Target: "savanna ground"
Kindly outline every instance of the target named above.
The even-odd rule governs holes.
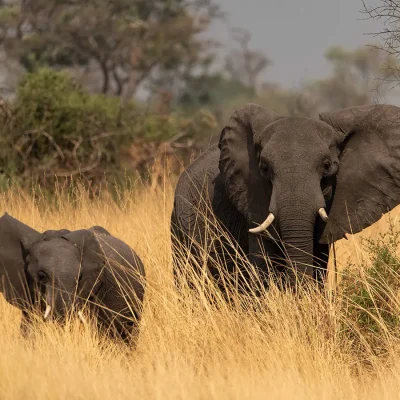
[[[398,398],[400,391],[400,350],[396,316],[400,314],[400,306],[396,290],[391,290],[384,304],[392,318],[379,312],[381,300],[373,311],[362,311],[347,301],[347,292],[339,289],[323,292],[309,291],[298,298],[273,288],[261,297],[247,297],[235,306],[218,300],[212,305],[205,300],[206,294],[195,300],[190,292],[178,295],[173,286],[170,252],[169,222],[173,196],[173,184],[168,184],[154,191],[143,185],[138,190],[121,193],[117,204],[107,193],[92,201],[84,190],[78,190],[70,197],[60,191],[51,205],[41,196],[31,197],[16,189],[12,189],[0,197],[0,213],[6,212],[39,230],[63,228],[77,229],[99,224],[131,245],[141,257],[145,265],[148,281],[140,338],[136,350],[100,337],[92,330],[72,319],[63,329],[51,323],[37,323],[32,338],[24,339],[19,334],[20,312],[2,300],[0,304],[0,398],[5,399],[229,399],[335,399]],[[345,274],[352,270],[367,292],[372,291],[365,272],[371,263],[371,255],[357,236],[337,243],[338,268]],[[390,227],[386,217],[361,234],[375,238]],[[396,228],[399,209],[391,212],[392,224]],[[383,263],[397,258],[392,254],[393,258],[383,257]]]

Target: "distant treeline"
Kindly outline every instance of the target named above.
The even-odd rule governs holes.
[[[369,103],[385,91],[384,77],[398,70],[396,59],[375,47],[364,47],[350,51],[337,47],[329,48],[325,55],[332,68],[332,74],[325,79],[305,82],[297,89],[284,89],[279,85],[262,79],[271,62],[263,53],[251,48],[251,36],[244,30],[234,29],[231,34],[236,46],[231,52],[221,51],[222,44],[206,36],[209,24],[225,17],[214,0],[156,0],[152,1],[130,0],[88,0],[84,2],[67,0],[0,0],[0,55],[4,61],[0,66],[0,95],[2,99],[0,114],[0,189],[12,184],[29,185],[36,181],[45,186],[57,179],[79,176],[94,187],[106,179],[117,182],[129,176],[145,176],[156,158],[179,160],[180,165],[187,163],[191,156],[218,138],[219,131],[234,109],[247,102],[258,103],[284,115],[316,116],[321,111]]]

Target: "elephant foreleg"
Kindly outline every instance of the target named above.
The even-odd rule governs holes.
[[[20,333],[23,338],[28,338],[31,330],[32,324],[32,322],[31,313],[27,311],[22,311],[22,314],[20,326]]]
[[[329,244],[323,244],[315,243],[314,246],[313,256],[314,274],[314,278],[320,283],[324,283],[327,275],[327,268],[329,257]]]
[[[249,261],[255,268],[255,270],[258,275],[255,279],[263,286],[261,290],[268,285],[268,280],[270,279],[271,265],[271,258],[275,255],[275,250],[276,245],[272,239],[263,237],[259,235],[251,234],[249,237],[249,253],[248,255]]]

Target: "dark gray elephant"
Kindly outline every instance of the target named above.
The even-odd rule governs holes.
[[[179,247],[182,243],[195,254],[205,245],[205,216],[214,218],[226,231],[210,253],[211,257],[231,252],[233,258],[235,250],[226,239],[232,237],[260,272],[268,271],[263,253],[269,256],[279,271],[285,271],[290,284],[294,284],[297,278],[322,278],[326,270],[330,244],[344,237],[346,233],[357,233],[376,221],[400,202],[400,107],[381,105],[358,106],[321,114],[319,120],[299,117],[283,117],[254,104],[248,104],[236,111],[222,131],[218,146],[213,146],[190,165],[180,177],[176,190],[171,222],[176,272],[179,264]],[[221,278],[211,262],[210,270],[217,279]]]
[[[82,309],[86,309],[96,316],[100,328],[115,337],[121,337],[127,340],[135,332],[140,319],[144,294],[144,284],[145,274],[142,262],[132,249],[125,243],[109,234],[104,228],[97,226],[91,228],[74,231],[65,230],[51,230],[41,233],[5,213],[0,219],[0,264],[1,290],[7,301],[21,309],[23,313],[22,330],[29,326],[29,318],[33,310],[41,310],[45,319],[55,318],[63,321],[67,311],[73,308],[77,310],[80,317],[84,321]]]

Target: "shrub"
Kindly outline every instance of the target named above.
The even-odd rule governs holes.
[[[367,349],[374,355],[382,355],[389,351],[386,345],[388,337],[400,339],[400,260],[396,253],[400,240],[400,232],[396,231],[391,219],[388,231],[379,235],[378,239],[369,238],[363,240],[363,248],[366,252],[369,260],[363,262],[358,270],[350,269],[345,274],[341,286],[343,297],[344,312],[346,317],[344,332],[350,335],[356,350],[363,351]]]
[[[159,142],[167,140],[183,130],[189,135],[197,133],[188,121],[175,114],[164,115],[146,112],[132,102],[124,105],[118,97],[90,94],[74,81],[67,73],[46,69],[41,69],[36,72],[27,74],[18,87],[15,101],[9,104],[1,102],[0,125],[1,132],[0,141],[0,188],[11,182],[22,184],[36,182],[43,183],[52,183],[56,179],[69,176],[80,176],[92,185],[96,185],[106,177],[108,181],[114,181],[126,173],[121,164],[121,153],[136,140]],[[127,171],[130,176],[137,171]]]

